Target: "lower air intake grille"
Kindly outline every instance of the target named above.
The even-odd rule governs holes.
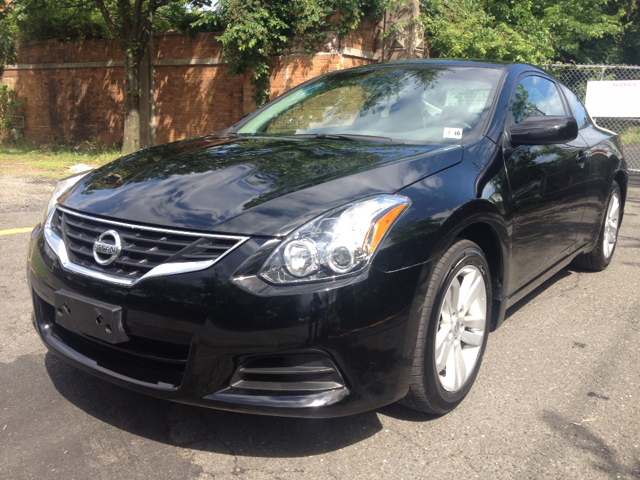
[[[344,382],[335,365],[329,357],[320,353],[306,353],[274,356],[253,357],[242,362],[233,376],[230,385],[232,389],[250,390],[276,392],[316,392],[336,389],[345,387]]]

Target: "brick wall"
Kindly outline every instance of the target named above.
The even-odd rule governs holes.
[[[278,96],[292,88],[316,76],[329,72],[369,64],[373,62],[367,59],[350,57],[337,53],[320,53],[313,56],[305,55],[292,55],[280,57],[273,60],[271,67],[271,86],[272,98]]]
[[[25,128],[23,132],[26,138],[37,144],[53,142],[55,137],[62,138],[71,135],[77,140],[86,140],[93,136],[101,141],[111,144],[121,140],[124,126],[122,112],[123,108],[124,68],[103,68],[4,70],[3,81],[18,91],[19,95],[27,99],[22,107],[25,117]]]
[[[56,40],[48,40],[39,42],[30,42],[18,45],[18,60],[22,64],[61,63],[119,61],[123,60],[123,56],[118,42],[114,40],[97,40],[81,42],[60,42]]]
[[[221,45],[217,38],[219,34],[211,33],[203,33],[192,37],[181,34],[174,34],[156,35],[153,40],[154,46],[154,59],[158,60],[181,59],[192,58],[196,59],[209,58],[221,58]]]
[[[188,67],[182,66],[155,66],[156,105],[156,127],[157,143],[159,144],[191,137],[225,128],[238,121],[244,112],[244,78],[228,76],[225,65]]]
[[[20,96],[26,97],[24,136],[35,143],[52,143],[56,137],[61,138],[71,135],[77,141],[93,138],[106,143],[113,143],[123,139],[124,77],[123,58],[117,41],[102,40],[64,43],[55,41],[35,42],[20,45],[18,49],[19,66],[4,68],[1,80],[17,90]],[[229,76],[221,54],[217,35],[208,33],[190,37],[179,33],[154,36],[152,58],[154,64],[156,136],[158,144],[187,138],[223,129],[238,121],[242,115],[255,109],[249,75]],[[365,24],[341,41],[342,45],[351,48],[350,54],[341,53],[334,45],[317,55],[295,54],[274,58],[271,65],[272,98],[299,84],[322,73],[372,63],[374,59],[354,56],[354,49],[372,52],[375,38],[372,25]]]
[[[377,38],[380,32],[377,29],[376,24],[372,21],[363,21],[357,28],[352,30],[346,38],[342,39],[341,45],[346,47],[355,48],[367,51],[376,51],[378,47],[377,43]]]

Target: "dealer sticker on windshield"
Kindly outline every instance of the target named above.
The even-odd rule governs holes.
[[[444,130],[443,134],[443,138],[448,138],[461,139],[462,137],[462,129],[460,128],[449,128],[445,127]]]

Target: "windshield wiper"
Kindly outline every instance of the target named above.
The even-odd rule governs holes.
[[[392,139],[388,137],[375,136],[354,134],[354,135],[349,134],[345,135],[339,134],[317,134],[316,138],[321,139],[335,139],[351,141],[363,140],[375,142],[391,142]]]
[[[331,134],[319,133],[317,134],[302,134],[282,135],[289,137],[307,138],[324,139],[338,140],[353,141],[361,141],[361,140],[373,142],[393,142],[392,138],[386,137],[366,135],[350,134]]]

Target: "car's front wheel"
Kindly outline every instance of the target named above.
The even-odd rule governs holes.
[[[424,303],[414,357],[412,379],[408,394],[400,403],[411,408],[428,413],[443,414],[452,410],[462,401],[469,391],[478,373],[486,345],[490,321],[491,296],[489,267],[482,251],[474,242],[461,239],[455,242],[440,259],[434,269]]]

